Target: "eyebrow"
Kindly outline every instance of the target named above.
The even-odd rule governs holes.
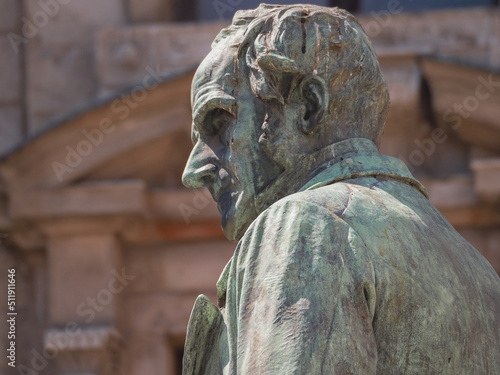
[[[232,96],[224,92],[219,89],[214,93],[203,95],[197,98],[193,110],[193,125],[197,126],[201,125],[205,117],[212,109],[219,108],[225,110],[231,114],[236,117],[237,111],[237,103],[236,99]]]

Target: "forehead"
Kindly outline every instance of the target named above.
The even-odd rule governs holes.
[[[246,84],[244,79],[241,79],[241,73],[237,71],[235,58],[237,55],[237,47],[225,44],[221,45],[212,50],[202,62],[196,72],[193,79],[192,86],[191,98],[193,121],[193,131],[200,127],[206,114],[211,110],[215,108],[221,108],[236,116],[237,108],[237,97],[242,85]]]
[[[196,102],[200,100],[200,97],[221,89],[226,92],[230,92],[234,90],[237,82],[236,73],[235,58],[238,50],[235,47],[220,46],[209,53],[199,66],[193,78],[191,94],[191,103],[194,110]]]

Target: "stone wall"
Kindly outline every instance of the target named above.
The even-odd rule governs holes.
[[[137,23],[175,21],[173,1],[152,0],[145,2],[130,0],[3,0],[0,11],[0,48],[2,55],[0,63],[0,156],[27,138],[43,131],[55,120],[83,107],[98,96],[98,73],[96,69],[95,40],[98,33],[105,28],[128,25]]]
[[[95,97],[97,92],[97,72],[95,68],[94,42],[97,34],[101,29],[125,24],[125,16],[124,5],[121,0],[95,0],[61,1],[25,0],[25,19],[30,20],[38,29],[26,44],[26,84],[27,124],[28,134],[34,134],[44,129],[50,121],[77,109]]]

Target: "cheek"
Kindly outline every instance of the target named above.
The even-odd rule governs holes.
[[[240,116],[235,126],[232,130],[229,135],[229,144],[231,149],[234,154],[245,155],[251,155],[255,148],[258,143],[258,137],[257,130],[258,126],[252,117],[246,117]]]
[[[255,130],[255,125],[251,123],[238,123],[230,135],[230,144],[227,157],[228,163],[235,172],[237,178],[245,187],[249,187],[256,178],[255,175],[259,173],[259,169],[263,167],[259,165],[259,157],[263,152],[258,150],[260,147],[257,141],[257,133]]]
[[[265,115],[265,117],[260,127],[259,132],[258,141],[260,148],[266,155],[266,156],[272,160],[277,161],[277,152],[282,141],[283,141],[284,135],[282,134],[283,130],[281,126],[280,126],[284,120],[277,115],[270,113]]]

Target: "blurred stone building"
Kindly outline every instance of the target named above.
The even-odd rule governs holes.
[[[184,189],[179,180],[190,149],[190,85],[194,69],[209,50],[211,41],[237,9],[256,7],[257,1],[231,0],[0,0],[0,273],[1,307],[7,317],[7,269],[16,269],[16,369],[9,366],[5,355],[0,356],[0,374],[159,374],[178,374],[187,320],[196,295],[204,293],[215,300],[215,282],[236,246],[223,239],[217,210],[205,191],[194,192]],[[420,8],[446,8],[420,11],[412,1],[322,1],[314,3],[342,6],[362,14],[359,19],[373,41],[391,93],[391,108],[381,152],[402,158],[429,190],[430,198],[446,217],[500,272],[500,12],[497,1],[454,1],[455,6],[484,5],[450,10],[445,1],[420,2]],[[0,353],[8,352],[7,324],[0,325]]]

